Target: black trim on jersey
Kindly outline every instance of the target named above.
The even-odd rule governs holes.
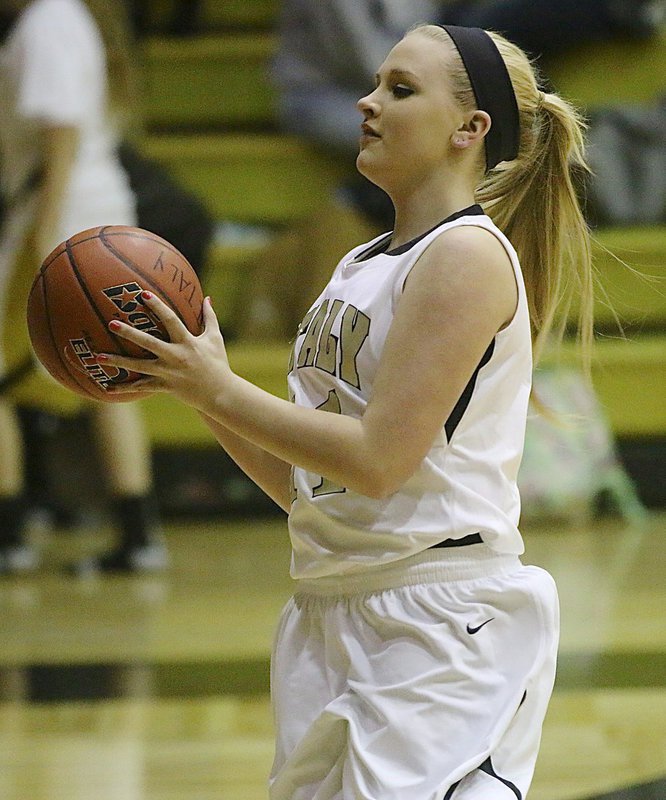
[[[524,800],[522,794],[518,788],[510,781],[497,775],[492,764],[491,757],[489,757],[477,768],[481,771],[500,782],[512,791],[518,800]],[[453,800],[454,794],[456,790],[463,781],[458,781],[450,787],[443,799],[444,800]]]
[[[462,781],[458,781],[450,787],[443,799],[444,800],[451,800],[455,791],[458,787]]]
[[[465,216],[470,216],[479,215],[483,216],[486,214],[480,205],[475,204],[452,214],[424,233],[404,244],[398,247],[386,251],[386,254],[391,256],[404,254],[417,243],[437,228],[443,225],[454,221]]]
[[[495,343],[494,337],[480,361],[445,424],[445,430],[448,442],[450,441],[468,406],[471,400],[478,376],[479,372],[490,360],[494,351]]]
[[[480,765],[478,769],[499,781],[510,789],[515,795],[518,800],[523,800],[523,796],[519,789],[510,781],[497,775],[492,765],[491,756],[484,763]]]
[[[447,539],[437,543],[437,544],[431,546],[427,549],[433,549],[470,546],[477,544],[483,544],[483,540],[481,534],[477,532],[457,539]]]
[[[452,222],[464,216],[485,215],[484,211],[480,205],[475,204],[452,214],[427,231],[404,244],[393,249],[389,249],[393,232],[388,234],[354,259],[352,263],[358,263],[369,259],[381,253],[391,256],[401,255],[405,253],[421,240],[442,225]]]

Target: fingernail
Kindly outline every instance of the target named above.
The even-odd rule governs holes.
[[[104,363],[109,361],[109,356],[105,354],[97,354],[96,357],[96,361]]]
[[[149,291],[142,291],[142,298],[145,300],[150,300],[153,298],[153,294]]]
[[[112,330],[116,331],[120,330],[121,326],[121,323],[117,320],[112,320],[111,322],[110,320],[108,327]]]
[[[207,295],[206,300],[211,307],[213,306],[213,302],[211,297]]]

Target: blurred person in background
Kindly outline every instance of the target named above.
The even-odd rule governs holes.
[[[319,290],[327,280],[330,261],[360,239],[392,228],[394,211],[385,193],[351,169],[356,155],[359,118],[355,100],[373,85],[378,54],[385,52],[413,25],[427,21],[496,30],[534,56],[556,55],[570,47],[619,36],[648,36],[656,31],[662,17],[664,0],[325,0],[281,0],[277,31],[278,47],[269,72],[276,89],[278,125],[282,131],[298,137],[343,166],[349,164],[349,171],[327,202],[302,221],[277,234],[265,250],[246,266],[252,276],[233,325],[241,339],[291,338],[302,315],[301,297]]]
[[[135,199],[117,156],[118,142],[132,124],[136,100],[136,80],[123,4],[97,0],[0,0],[4,37],[0,52],[0,143],[2,191],[5,210],[0,239],[0,293],[4,336],[21,341],[25,356],[31,352],[26,329],[6,331],[8,305],[18,308],[11,321],[23,320],[28,290],[40,262],[59,242],[81,230],[105,224],[136,225]],[[121,539],[110,552],[87,558],[72,567],[77,572],[106,571],[143,572],[164,569],[168,559],[155,508],[149,443],[138,405],[100,403],[88,407],[105,469],[113,514]],[[0,573],[21,573],[36,568],[39,556],[26,537],[27,504],[23,446],[13,394],[0,397]],[[48,399],[63,391],[40,369],[36,369],[18,384],[17,392]],[[0,349],[0,365],[5,372],[7,365]]]
[[[534,56],[560,53],[570,47],[622,35],[647,36],[656,31],[663,0],[331,0],[323,4],[312,0],[283,0],[278,25],[278,47],[271,73],[278,91],[278,119],[280,128],[349,159],[355,150],[358,115],[354,98],[373,84],[376,56],[392,45],[413,25],[427,21],[496,30]],[[392,224],[392,208],[387,198],[368,182],[349,187],[351,198],[367,216],[385,229]]]
[[[645,38],[654,34],[664,19],[664,0],[451,0],[441,3],[441,21],[453,24],[490,28],[503,33],[533,56],[556,56],[571,48],[597,41],[623,37]]]
[[[291,338],[303,314],[303,298],[317,293],[327,281],[331,262],[356,243],[393,227],[393,206],[384,191],[357,173],[353,167],[358,147],[359,112],[355,103],[373,84],[377,63],[412,25],[436,18],[439,3],[429,0],[332,0],[323,4],[314,0],[283,0],[277,28],[278,46],[270,74],[277,91],[278,125],[282,131],[299,137],[341,165],[341,172],[347,173],[335,193],[306,219],[279,234],[248,266],[253,277],[234,326],[241,339]]]

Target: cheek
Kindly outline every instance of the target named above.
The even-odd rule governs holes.
[[[422,124],[416,123],[413,118],[407,118],[405,119],[398,119],[391,128],[391,140],[393,145],[396,149],[410,153],[416,153],[421,151],[426,140],[432,135],[432,131]]]
[[[434,122],[430,124],[426,123],[416,126],[407,127],[399,133],[399,147],[415,157],[431,159],[437,159],[446,149],[445,145],[446,133],[438,123]]]

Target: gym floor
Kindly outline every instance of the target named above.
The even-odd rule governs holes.
[[[0,579],[0,796],[5,800],[253,800],[266,799],[266,778],[272,758],[272,723],[268,697],[268,662],[271,641],[279,610],[291,592],[286,524],[279,516],[167,523],[166,530],[173,563],[168,573],[159,577],[70,578],[62,568],[74,557],[104,546],[111,534],[108,529],[34,533],[43,551],[43,568],[32,577]],[[559,673],[530,800],[665,800],[666,791],[666,647],[664,562],[666,513],[652,513],[646,522],[629,526],[616,520],[525,528],[526,562],[547,567],[559,582],[562,610],[562,640]]]

